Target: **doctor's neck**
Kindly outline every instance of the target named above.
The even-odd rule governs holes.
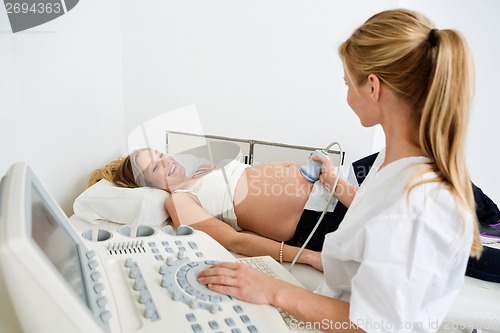
[[[425,156],[424,152],[421,147],[418,140],[419,130],[415,120],[410,115],[412,110],[402,110],[400,109],[390,113],[390,117],[381,123],[385,134],[386,141],[385,156],[385,160],[382,167],[401,158],[416,156]]]

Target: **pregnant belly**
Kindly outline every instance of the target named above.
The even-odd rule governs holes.
[[[312,188],[312,183],[308,182],[300,173],[300,164],[284,162],[261,165],[246,169],[244,175],[238,182],[235,193],[235,212],[238,220],[238,224],[242,229],[252,231],[266,237],[281,241],[285,241],[291,238],[295,231],[298,220],[299,220]]]

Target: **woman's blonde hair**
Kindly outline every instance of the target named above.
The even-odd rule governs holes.
[[[110,162],[101,168],[95,170],[90,174],[88,178],[87,184],[88,188],[102,179],[109,181],[120,187],[129,188],[135,188],[140,187],[135,183],[134,177],[130,163],[130,156],[128,156],[123,158],[119,158]]]
[[[120,187],[129,188],[146,187],[144,186],[154,187],[144,175],[137,162],[137,158],[140,153],[145,150],[151,150],[148,148],[141,148],[134,151],[126,157],[121,157],[110,162],[101,168],[95,170],[90,174],[86,185],[89,187],[101,180],[104,179],[109,181]]]
[[[437,30],[427,18],[416,12],[404,9],[396,9],[382,12],[373,16],[355,31],[339,48],[339,54],[347,74],[355,85],[363,84],[371,73],[376,75],[380,81],[392,90],[415,110],[412,119],[418,127],[418,140],[421,148],[431,161],[429,168],[436,173],[438,178],[430,181],[439,181],[448,185],[457,203],[475,216],[475,207],[472,187],[464,155],[464,150],[470,105],[473,92],[473,66],[470,51],[463,37],[456,30]],[[479,257],[482,249],[477,223],[475,223],[474,240],[470,255]],[[408,185],[408,190],[419,184],[412,183]]]

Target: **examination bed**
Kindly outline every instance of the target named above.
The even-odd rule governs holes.
[[[162,191],[147,189],[118,189],[105,181],[101,181],[83,193],[75,202],[75,214],[69,219],[79,231],[89,230],[92,226],[101,230],[116,230],[123,227],[123,224],[134,225],[148,224],[157,226],[168,222],[168,217],[162,208],[168,195]],[[207,159],[214,161],[237,159],[250,165],[272,161],[287,160],[303,163],[312,150],[324,148],[298,146],[255,140],[242,139],[171,131],[167,131],[164,150],[177,156],[182,165],[193,165]],[[500,284],[466,277],[465,283],[448,314],[445,322],[441,324],[440,332],[500,332]],[[296,264],[290,272],[308,289],[314,291],[322,282],[322,273],[309,266]],[[330,153],[338,163],[344,160],[344,154],[332,149]],[[348,165],[341,168],[344,179],[353,175]],[[288,269],[289,263],[281,264]],[[488,246],[500,248],[498,244]],[[109,209],[110,205],[114,205],[115,209]]]

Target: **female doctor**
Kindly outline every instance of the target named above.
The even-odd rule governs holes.
[[[437,330],[463,282],[468,256],[479,256],[482,249],[474,213],[474,201],[463,152],[471,92],[472,71],[469,51],[461,35],[453,30],[437,30],[427,18],[413,11],[398,9],[379,13],[370,18],[340,46],[339,53],[344,69],[348,103],[365,127],[381,124],[386,135],[386,148],[379,155],[369,174],[353,197],[339,185],[335,191],[339,200],[350,207],[339,228],[326,236],[322,253],[325,281],[315,293],[290,285],[283,281],[271,278],[242,264],[234,263],[221,263],[199,273],[199,281],[213,290],[231,295],[248,302],[270,304],[283,309],[312,327],[327,331],[399,332],[404,331],[432,332]],[[336,177],[331,161],[318,158],[323,164],[321,181],[332,188]]]

